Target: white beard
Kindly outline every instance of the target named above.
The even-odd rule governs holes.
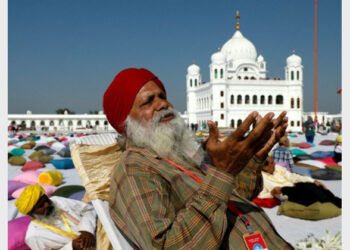
[[[179,115],[178,112],[171,108],[157,112],[150,121],[145,122],[145,121],[140,122],[133,120],[129,115],[125,121],[126,127],[126,137],[130,139],[136,146],[140,147],[149,148],[156,152],[161,158],[168,158],[178,163],[184,163],[185,161],[194,163],[199,166],[202,162],[204,153],[199,143],[195,140],[193,135],[183,120]],[[161,123],[161,119],[171,114],[175,115],[173,119],[167,122]]]
[[[52,207],[53,205],[54,209],[50,215],[45,215],[33,214],[33,217],[39,221],[45,223],[53,225],[55,225],[57,221],[58,222],[62,221],[61,215],[60,214],[59,209],[52,201]]]

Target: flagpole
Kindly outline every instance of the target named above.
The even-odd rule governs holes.
[[[315,8],[314,27],[314,122],[317,123],[317,10],[318,0],[315,0]]]

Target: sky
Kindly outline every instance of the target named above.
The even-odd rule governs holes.
[[[203,81],[209,81],[209,71],[210,57],[231,38],[235,30],[235,11],[240,10],[240,24],[242,34],[255,45],[257,52],[263,55],[267,63],[268,77],[284,79],[284,69],[287,57],[291,55],[293,50],[301,57],[304,68],[304,111],[314,111],[314,0],[281,1],[277,0],[174,0],[170,1],[158,0],[147,1],[135,0],[61,0],[57,1],[39,0],[10,0],[8,4],[8,114],[22,114],[29,110],[34,114],[46,114],[53,113],[60,108],[67,108],[77,113],[87,113],[93,110],[102,110],[103,94],[117,73],[127,67],[144,67],[156,74],[166,86],[168,98],[180,112],[186,111],[186,79],[187,67],[194,62],[200,67]],[[341,96],[336,91],[341,88],[341,33],[342,27],[341,0],[318,0],[318,110],[334,114],[341,112]]]

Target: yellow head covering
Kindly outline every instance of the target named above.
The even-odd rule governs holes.
[[[342,143],[342,135],[338,135],[336,139],[337,144],[338,143]]]
[[[36,185],[30,185],[25,188],[19,197],[15,204],[19,212],[20,212],[25,215],[27,215],[33,208],[41,197],[45,194],[45,190],[39,185],[35,184]]]

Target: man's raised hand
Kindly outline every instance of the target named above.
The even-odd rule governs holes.
[[[288,125],[288,119],[286,115],[288,113],[284,110],[277,118],[273,120],[273,128],[272,130],[273,134],[263,147],[256,153],[256,157],[257,157],[262,160],[264,160],[265,159],[272,148],[279,140],[285,133],[285,131]],[[261,119],[258,119],[257,123],[259,123]]]
[[[232,174],[237,175],[254,155],[261,150],[266,143],[270,140],[273,135],[272,129],[275,127],[274,121],[272,119],[274,115],[273,113],[268,113],[258,122],[253,130],[246,136],[245,135],[248,131],[250,126],[255,123],[258,116],[258,112],[252,112],[243,122],[227,139],[222,142],[218,142],[218,129],[215,124],[211,121],[208,122],[209,130],[209,136],[206,147],[209,156],[212,163],[216,167]]]

